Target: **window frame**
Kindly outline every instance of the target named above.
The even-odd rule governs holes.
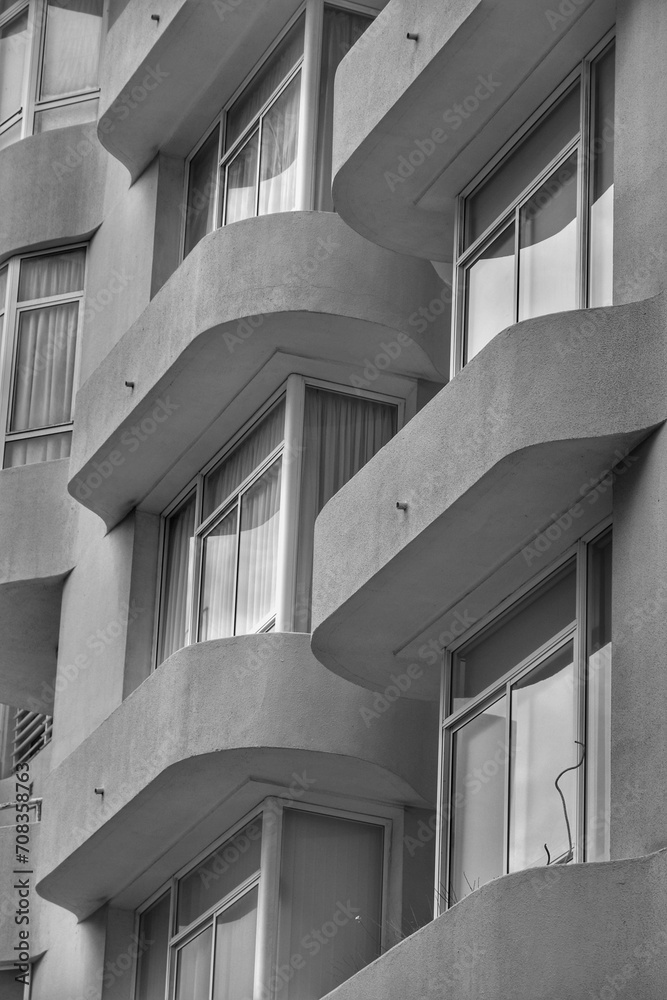
[[[15,467],[5,465],[5,448],[12,442],[44,437],[59,433],[72,432],[75,418],[76,392],[79,381],[81,357],[80,339],[82,335],[85,298],[89,264],[88,243],[79,242],[14,256],[0,264],[0,271],[7,267],[6,279],[5,302],[0,304],[0,330],[3,334],[0,346],[0,417],[2,452],[0,456],[0,469]],[[77,327],[72,380],[73,389],[70,420],[49,426],[21,431],[10,431],[9,426],[15,392],[19,321],[22,314],[36,309],[78,301]],[[18,295],[21,263],[25,260],[61,254],[76,250],[84,250],[84,270],[82,287],[79,291],[64,293],[42,298],[18,301]]]
[[[195,498],[195,548],[193,562],[193,579],[188,600],[188,626],[186,632],[192,639],[181,648],[199,642],[199,617],[203,579],[203,542],[207,535],[229,512],[239,497],[253,485],[279,457],[287,455],[288,461],[283,463],[280,497],[280,522],[278,530],[276,609],[253,634],[274,630],[281,632],[293,631],[297,611],[296,592],[296,574],[300,510],[301,456],[303,448],[305,395],[309,386],[353,398],[388,404],[396,408],[396,434],[405,424],[406,398],[383,392],[356,388],[321,378],[293,373],[282,383],[162,512],[158,554],[158,580],[152,661],[153,669],[157,669],[162,661],[158,661],[166,577],[166,558],[167,525],[170,517],[194,494]],[[282,440],[215,510],[203,518],[204,481],[207,474],[228,457],[281,399],[285,400],[284,434]],[[234,575],[238,581],[238,564]]]
[[[574,667],[574,719],[576,738],[587,748],[576,781],[576,816],[571,818],[573,857],[564,862],[581,863],[587,860],[588,839],[587,788],[591,757],[588,740],[589,715],[588,650],[588,598],[592,576],[589,556],[595,544],[611,530],[613,519],[607,516],[584,534],[548,566],[532,577],[445,648],[441,662],[436,861],[434,896],[434,915],[442,914],[459,900],[451,900],[452,830],[453,812],[451,804],[454,786],[453,751],[454,735],[486,709],[504,696],[508,699],[506,733],[511,721],[511,691],[513,686],[552,655],[572,643]],[[458,710],[448,713],[452,692],[452,671],[454,654],[484,632],[503,622],[523,601],[570,563],[575,566],[575,618]],[[505,771],[503,832],[503,876],[509,874],[510,768],[507,764]],[[562,858],[553,858],[551,864],[563,863]]]
[[[467,354],[468,272],[484,251],[513,224],[515,228],[513,283],[513,323],[519,322],[519,243],[521,210],[544,184],[573,153],[577,152],[577,204],[576,225],[577,241],[575,309],[588,307],[590,290],[590,213],[593,178],[592,168],[595,158],[592,152],[592,82],[595,64],[615,43],[615,28],[606,33],[523,124],[463,189],[456,200],[454,227],[454,298],[452,314],[451,373],[453,378],[469,361]],[[579,127],[575,135],[531,181],[469,245],[465,247],[466,208],[468,200],[539,125],[578,82],[580,90],[579,101]]]
[[[169,892],[169,916],[167,952],[166,1000],[175,1000],[177,951],[211,925],[215,932],[215,921],[219,913],[223,912],[255,887],[259,886],[254,980],[268,990],[272,998],[280,993],[270,983],[271,973],[278,961],[278,939],[277,928],[280,910],[280,893],[284,812],[289,810],[356,822],[382,829],[382,874],[380,907],[381,919],[380,956],[390,947],[388,914],[390,907],[393,843],[402,834],[396,810],[388,808],[372,813],[351,803],[331,804],[319,801],[285,799],[278,793],[269,795],[247,812],[224,833],[200,851],[157,889],[135,910],[134,937],[140,941],[141,916]],[[193,870],[226,843],[231,841],[258,816],[262,819],[260,867],[225,896],[180,931],[177,927],[179,883]],[[131,991],[131,1000],[141,1000],[138,993],[139,952],[134,960]],[[214,950],[210,965],[214,967]]]
[[[8,147],[1,145],[2,136],[17,124],[21,124],[20,133],[14,141],[18,141],[34,134],[42,134],[35,130],[35,118],[38,113],[71,105],[98,101],[101,90],[99,83],[95,88],[87,88],[59,97],[41,99],[39,95],[43,78],[49,8],[49,0],[18,0],[0,16],[0,29],[24,11],[28,10],[28,17],[26,51],[22,85],[22,103],[17,112],[0,124],[0,149]],[[98,76],[101,66],[101,58],[107,22],[108,6],[105,2],[102,9],[98,58]],[[97,113],[88,120],[92,124],[97,120]]]
[[[317,148],[317,121],[325,6],[375,18],[381,12],[376,8],[349,0],[303,0],[276,37],[236,89],[186,158],[184,174],[183,214],[180,239],[180,260],[185,259],[190,171],[191,163],[214,132],[218,128],[218,151],[212,214],[213,222],[212,231],[225,226],[226,194],[225,169],[258,126],[259,122],[297,75],[301,73],[298,145],[296,168],[295,212],[313,210],[315,201],[315,171]],[[305,15],[304,30],[304,52],[229,149],[225,151],[225,138],[227,114],[235,102],[250,86],[287,34],[302,15]],[[256,183],[255,209],[259,200],[259,183]]]

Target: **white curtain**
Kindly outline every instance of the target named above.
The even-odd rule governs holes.
[[[254,968],[257,922],[258,890],[256,885],[239,900],[220,914],[216,921],[216,943],[212,1000],[241,1000],[253,996],[254,978]]]
[[[54,0],[48,6],[41,90],[40,99],[50,99],[95,88],[98,83],[98,65],[104,0]]]
[[[261,133],[259,215],[293,210],[295,206],[301,74],[299,73],[280,96],[263,118]]]
[[[15,432],[35,429],[65,423],[71,420],[74,370],[79,304],[75,301],[22,312],[19,316],[14,395],[9,431]]]
[[[310,951],[303,967],[296,970],[281,994],[281,1000],[318,1000],[379,956],[381,947],[381,916],[383,853],[383,829],[378,826],[290,809],[284,812],[278,935],[278,966],[289,965],[292,954],[303,952],[303,941],[315,931],[327,941],[317,952]]]
[[[179,952],[178,959],[176,985],[176,1000],[210,1000],[210,983],[212,939],[212,927],[210,926],[200,934],[185,945]]]
[[[27,9],[0,29],[0,124],[20,110],[22,103],[24,66],[26,57],[28,37],[28,14]]]
[[[167,521],[165,547],[163,587],[160,612],[160,630],[158,648],[158,664],[188,643],[188,624],[193,578],[195,513],[196,507],[194,492]]]
[[[209,533],[204,542],[203,578],[199,630],[199,641],[205,641],[234,635],[234,598],[235,590],[238,510],[235,506],[230,513]]]
[[[227,177],[226,194],[225,225],[254,216],[256,211],[257,177],[258,152],[259,148],[259,132],[256,130],[228,164],[226,170]]]
[[[334,80],[336,71],[343,57],[361,36],[372,21],[368,16],[325,6],[324,11],[323,39],[318,116],[315,209],[321,211],[334,211],[331,191],[332,149],[334,102]]]
[[[297,569],[297,611],[295,628],[299,631],[310,631],[310,607],[314,529],[315,519],[325,504],[396,433],[396,406],[309,387],[306,391],[304,422],[304,446],[301,487],[299,541]]]
[[[204,484],[204,519],[214,512],[283,440],[285,405],[283,397],[229,455],[207,475]]]
[[[27,258],[21,261],[19,282],[18,301],[23,302],[82,290],[84,281],[85,259],[85,250],[83,249]]]
[[[277,575],[278,537],[280,517],[280,493],[282,460],[278,459],[242,498],[236,621],[234,634],[245,634],[255,631],[275,610]]]

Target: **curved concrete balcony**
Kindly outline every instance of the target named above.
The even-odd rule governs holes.
[[[86,238],[101,224],[103,216],[104,181],[107,157],[96,137],[94,125],[76,125],[39,134],[14,143],[0,152],[0,260],[24,249],[33,249]]]
[[[59,460],[3,470],[0,474],[0,632],[0,702],[52,714],[62,590],[64,578],[73,567],[74,534],[77,516],[77,505],[67,494],[68,460]]]
[[[362,240],[331,213],[293,212],[247,220],[208,234],[192,251],[77,394],[77,414],[72,447],[70,493],[112,526],[144,499],[169,471],[174,490],[154,508],[159,511],[237,429],[226,409],[244,389],[251,398],[246,420],[293,371],[299,371],[299,358],[338,362],[341,375],[352,387],[366,364],[389,344],[392,356],[390,373],[443,381],[439,372],[446,346],[434,328],[417,335],[413,325],[419,307],[439,296],[440,284],[432,265],[391,254]],[[289,367],[267,364],[281,354],[293,359]]]
[[[519,1000],[578,1000],[626,995],[634,1000],[663,1000],[667,969],[667,850],[645,857],[605,863],[555,866],[511,874],[489,883],[388,952],[331,993],[326,1000],[400,1000],[415,996],[423,1000],[476,1000],[483,997]]]
[[[186,155],[264,52],[298,6],[296,0],[162,0],[158,11],[146,6],[145,0],[130,0],[107,34],[101,78],[101,95],[98,134],[103,145],[128,168],[134,181],[160,149],[172,155]],[[158,22],[150,17],[158,12]]]
[[[422,0],[417,8],[400,0],[391,0],[375,22],[344,59],[336,75],[333,169],[334,204],[341,217],[365,238],[393,250],[438,261],[451,261],[454,242],[455,198],[615,22],[614,0],[590,0],[568,3],[566,15],[552,0],[467,0],[443,5],[442,0]]]
[[[423,804],[435,796],[437,719],[432,707],[402,700],[370,718],[361,709],[374,710],[371,695],[329,673],[312,658],[307,634],[267,633],[197,644],[177,652],[132,693],[110,717],[46,778],[44,796],[50,807],[44,812],[38,893],[83,918],[109,899],[131,909],[266,795],[292,784],[297,799],[306,794],[338,794],[385,802]],[[104,787],[103,797],[94,788]]]
[[[328,668],[357,683],[381,690],[432,641],[440,651],[479,616],[468,617],[467,599],[500,568],[515,560],[527,580],[558,554],[552,536],[566,546],[574,543],[591,512],[598,521],[604,514],[603,489],[583,499],[637,443],[667,418],[665,300],[664,296],[630,305],[549,315],[514,325],[495,337],[423,410],[325,506],[316,523],[313,587],[313,652]],[[407,691],[407,697],[437,697],[440,659],[430,654]],[[530,545],[543,532],[549,556],[533,550]],[[397,501],[409,504],[406,511],[396,509]]]

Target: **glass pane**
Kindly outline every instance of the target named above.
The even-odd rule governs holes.
[[[580,111],[580,92],[578,83],[551,111],[546,114],[524,140],[509,153],[495,172],[466,200],[466,234],[465,247],[470,246],[539,175],[579,131]]]
[[[79,306],[79,302],[70,302],[43,308],[29,310],[19,315],[17,350],[13,398],[9,430],[13,432],[57,425],[71,420],[75,356]]]
[[[196,493],[193,493],[165,522],[164,571],[160,605],[160,627],[157,660],[158,664],[190,642],[189,626],[194,585]]]
[[[221,845],[179,882],[177,929],[182,930],[239,886],[260,869],[260,859],[262,828],[262,817],[258,816],[249,823],[236,835]]]
[[[0,269],[0,314],[5,310],[5,302],[7,282],[7,267]]]
[[[285,402],[283,397],[242,440],[232,452],[204,478],[204,519],[216,509],[246,480],[283,440],[284,431]]]
[[[169,931],[170,894],[168,891],[152,906],[141,915],[139,927],[139,956],[138,960],[136,1000],[164,1000],[166,981]]]
[[[258,887],[254,887],[239,900],[223,912],[216,920],[216,939],[213,993],[213,1000],[244,1000],[253,996],[255,951],[257,926]]]
[[[576,308],[578,303],[577,238],[577,154],[575,153],[552,174],[520,211],[519,261],[519,320]]]
[[[590,219],[589,306],[610,306],[613,301],[613,236],[615,81],[615,51],[611,46],[593,66],[592,147],[590,153],[592,164],[592,185]]]
[[[177,962],[175,1000],[209,1000],[210,991],[212,937],[212,927],[208,926],[203,932],[183,946],[178,953]]]
[[[262,119],[261,136],[259,215],[293,210],[295,206],[300,93],[300,72],[289,85]]]
[[[21,131],[22,123],[20,119],[0,134],[0,151],[17,141],[21,138]]]
[[[96,121],[98,113],[98,99],[64,105],[44,110],[36,113],[34,117],[34,133],[36,134],[59,128]]]
[[[190,162],[186,211],[185,252],[186,256],[198,242],[215,227],[214,211],[216,182],[219,156],[219,125],[206,140]]]
[[[513,687],[511,716],[510,815],[509,871],[547,864],[549,858],[567,860],[571,859],[567,825],[569,820],[573,841],[576,833],[577,770],[571,770],[559,780],[567,807],[565,811],[555,782],[561,772],[577,764],[582,754],[577,743],[575,673],[572,642],[553,654]]]
[[[505,230],[487,247],[467,270],[466,333],[465,361],[469,361],[499,332],[515,322],[515,290],[514,286],[515,248],[515,228],[513,224]]]
[[[491,626],[454,654],[452,683],[453,693],[452,711],[458,710],[534,652],[576,618],[576,569],[573,561]]]
[[[587,841],[586,860],[597,861],[610,860],[610,822],[611,705],[612,634],[611,629],[612,589],[612,535],[610,530],[589,546],[588,634],[587,639],[588,671],[587,750]]]
[[[237,507],[235,506],[228,515],[221,520],[205,538],[203,553],[203,578],[199,626],[199,642],[231,636],[234,632],[234,605],[236,570],[237,532]]]
[[[229,224],[255,216],[256,212],[257,179],[259,140],[259,132],[255,131],[226,167],[226,191],[225,224]]]
[[[504,835],[506,765],[509,758],[506,729],[507,698],[503,696],[452,735],[452,773],[453,779],[449,809],[451,843],[449,895],[443,902],[449,907],[480,886],[504,873],[503,847]]]
[[[24,70],[28,41],[28,13],[27,9],[0,28],[0,124],[9,118],[21,109],[23,97]]]
[[[304,29],[305,17],[301,15],[248,86],[234,103],[227,114],[226,125],[226,137],[225,150],[229,149],[258,114],[291,71],[303,53],[304,41]]]
[[[256,630],[276,611],[276,591],[281,475],[282,459],[279,458],[241,498],[241,526],[239,552],[238,587],[235,634],[245,634]]]
[[[295,628],[299,631],[310,631],[310,620],[314,531],[315,520],[325,504],[393,437],[397,429],[397,409],[395,405],[307,386],[305,397],[303,449],[300,501],[297,578],[297,605],[295,615]]]
[[[81,248],[73,251],[27,258],[21,261],[18,297],[19,302],[79,291],[83,289],[85,266],[85,249]]]
[[[69,457],[71,446],[71,430],[55,434],[33,437],[21,440],[10,441],[5,445],[4,462],[4,468],[16,467]]]
[[[279,966],[293,972],[280,995],[286,1000],[311,1000],[324,996],[379,956],[381,947],[382,917],[383,827],[288,809],[284,812],[278,945]],[[304,957],[300,963],[290,961],[296,955]]]
[[[337,68],[344,56],[362,35],[373,19],[369,16],[339,9],[325,5],[324,13],[322,55],[318,109],[318,125],[315,175],[315,209],[322,211],[333,211],[331,185],[334,96],[334,79]]]
[[[98,68],[103,8],[103,0],[48,0],[47,21],[40,99],[50,99],[94,88],[98,85]]]

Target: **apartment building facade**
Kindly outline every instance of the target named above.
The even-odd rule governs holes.
[[[667,101],[663,70],[667,9],[660,0],[420,0],[419,4],[309,0],[0,0],[0,401],[5,429],[0,487],[2,665],[0,669],[0,994],[10,1000],[272,1000],[524,997],[661,999],[667,979],[666,697],[665,336]]]

